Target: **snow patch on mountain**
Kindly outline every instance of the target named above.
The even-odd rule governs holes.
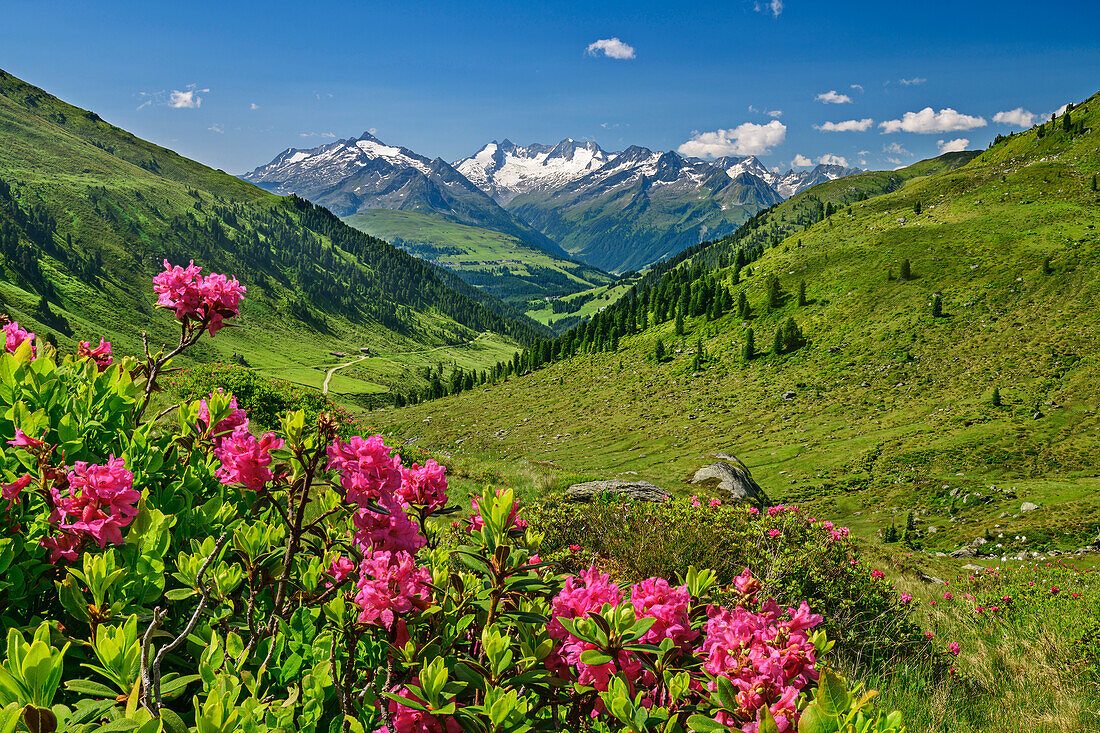
[[[455,162],[454,167],[472,182],[503,205],[517,196],[537,189],[562,187],[601,167],[614,157],[592,142],[579,143],[568,137],[554,146],[535,144],[520,147],[506,139],[502,142],[492,141],[472,156]]]

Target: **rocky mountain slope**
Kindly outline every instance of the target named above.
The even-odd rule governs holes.
[[[435,214],[447,221],[496,231],[533,244],[554,255],[565,256],[564,252],[544,235],[518,220],[448,163],[439,158],[429,159],[406,148],[387,145],[365,131],[360,137],[337,141],[314,148],[302,150],[291,148],[281,153],[270,162],[241,177],[245,180],[279,195],[295,194],[329,209],[339,216],[347,216],[369,210],[386,209]]]
[[[599,168],[561,188],[534,190],[511,199],[509,209],[556,241],[573,256],[609,271],[620,272],[641,268],[703,241],[728,235],[753,214],[783,200],[763,179],[747,172],[732,177],[724,170],[707,162],[690,160],[672,152],[657,152],[633,145]]]

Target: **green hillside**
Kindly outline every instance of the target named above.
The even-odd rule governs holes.
[[[535,246],[504,233],[448,221],[437,215],[418,212],[380,209],[363,212],[342,218],[347,224],[370,235],[383,239],[412,254],[458,274],[463,280],[522,310],[549,297],[559,297],[610,283],[614,278],[598,269],[582,263],[557,257]]]
[[[356,351],[362,347],[397,354],[441,347],[469,354],[473,341],[486,352],[475,361],[489,363],[542,333],[541,327],[504,303],[380,240],[350,229],[326,210],[293,197],[276,197],[238,179],[140,139],[0,71],[0,310],[44,336],[50,334],[62,348],[73,348],[78,338],[104,337],[131,354],[139,349],[141,330],[148,330],[153,345],[176,338],[171,318],[155,309],[150,280],[165,258],[175,263],[191,261],[239,277],[249,290],[238,329],[228,329],[196,355],[198,359],[240,360],[273,374],[323,373],[333,351]],[[367,360],[357,371],[373,391],[416,382],[413,372]]]
[[[543,463],[558,470],[607,478],[635,474],[677,492],[709,453],[728,452],[743,458],[776,500],[811,504],[821,514],[842,518],[866,536],[903,523],[911,510],[926,549],[951,550],[989,532],[987,547],[1011,557],[1045,547],[1074,548],[1093,541],[1100,526],[1100,423],[1095,385],[1100,377],[1097,302],[1100,297],[1100,197],[1095,183],[1100,164],[1100,97],[1094,97],[1051,124],[1003,139],[977,157],[957,154],[922,163],[906,171],[866,174],[824,184],[755,217],[733,237],[688,251],[676,267],[659,265],[627,296],[584,326],[539,349],[539,360],[576,353],[524,376],[388,414],[391,431],[425,445]],[[780,355],[772,354],[773,334],[793,317],[805,344]],[[710,315],[686,315],[678,337],[674,315],[701,292]],[[742,353],[749,328],[755,333],[756,357],[746,362]],[[768,306],[768,280],[774,275],[781,287],[774,308]],[[745,319],[733,311],[742,292],[752,309]],[[658,338],[669,356],[660,364],[653,358]],[[527,355],[516,360],[521,374],[533,360]],[[805,281],[807,302],[799,306],[799,283]],[[1024,501],[1040,508],[1022,512]]]

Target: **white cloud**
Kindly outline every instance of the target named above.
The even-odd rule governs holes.
[[[896,155],[903,155],[912,156],[913,154],[897,142],[891,142],[890,144],[884,145],[883,150],[884,153],[888,153]]]
[[[903,161],[897,158],[891,157],[886,157],[886,161],[897,166],[894,170],[896,170],[899,168],[904,167]]]
[[[814,128],[821,131],[836,132],[842,132],[865,131],[870,128],[873,123],[873,119],[869,118],[865,118],[860,120],[850,120],[839,122],[826,122],[821,125],[814,125]]]
[[[713,132],[694,133],[691,139],[679,146],[678,152],[684,155],[703,158],[716,158],[728,155],[764,155],[770,153],[770,147],[784,143],[787,127],[776,120],[764,124],[744,123],[732,129],[720,129]]]
[[[965,150],[970,141],[965,138],[958,138],[947,141],[940,139],[937,143],[940,153],[959,152]]]
[[[925,78],[918,77],[914,77],[909,79],[899,79],[899,83],[904,86],[910,86],[919,85],[924,83],[928,80]]]
[[[1022,127],[1029,127],[1034,124],[1036,118],[1035,114],[1020,107],[1011,110],[998,112],[992,118],[995,123],[1005,124]]]
[[[870,154],[871,151],[867,150],[862,150],[857,152],[857,155],[861,156],[865,156]]]
[[[333,139],[337,136],[330,132],[325,132],[319,133],[310,131],[312,132],[303,132],[299,133],[299,136],[304,138],[317,137]],[[371,134],[374,134],[372,127]]]
[[[791,165],[793,167],[804,167],[812,165],[813,161],[809,158],[801,154],[796,154],[795,158],[792,160]]]
[[[856,90],[862,93],[864,92],[864,88],[862,85],[858,84],[854,84],[850,85],[850,89]]]
[[[903,131],[914,133],[933,133],[972,129],[985,126],[988,122],[982,117],[962,114],[951,108],[945,108],[936,113],[930,106],[918,112],[906,112],[900,120],[889,120],[879,124],[885,134]]]
[[[750,113],[758,113],[759,111],[754,105],[750,104],[746,110]]]
[[[837,165],[847,167],[848,163],[845,157],[832,154],[825,154],[817,159],[818,164],[833,165]]]
[[[754,2],[754,10],[757,12],[771,12],[774,17],[778,17],[784,9],[784,0],[770,0],[767,2]]]
[[[1055,117],[1060,116],[1065,113],[1069,106],[1068,104],[1064,104],[1052,113]]]
[[[764,113],[773,118],[778,118],[782,116],[783,112],[784,111],[777,109],[773,110],[769,110]]]
[[[831,103],[835,104],[850,103],[852,102],[851,98],[847,95],[841,94],[834,90],[830,90],[829,92],[818,94],[815,99],[823,103]]]
[[[167,104],[171,107],[177,109],[188,109],[199,108],[203,99],[197,94],[200,92],[209,92],[209,89],[198,89],[190,88],[186,91],[172,90],[169,94]]]
[[[254,102],[250,104],[250,110],[254,111],[260,109],[259,105]]]
[[[622,60],[635,59],[635,48],[623,42],[616,37],[608,39],[600,39],[588,45],[587,49],[587,53],[594,56],[604,53],[605,57]]]
[[[206,129],[210,131],[220,134],[224,134],[224,126],[219,123],[212,123],[212,125]]]

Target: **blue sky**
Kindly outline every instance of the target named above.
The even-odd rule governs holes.
[[[5,0],[0,33],[0,67],[121,127],[208,164],[237,174],[264,163],[288,147],[306,148],[371,129],[385,142],[454,161],[493,139],[553,143],[565,137],[594,140],[611,151],[633,144],[706,156],[754,152],[774,168],[834,159],[869,168],[892,168],[957,147],[983,148],[996,133],[1018,129],[1030,119],[1091,95],[1100,87],[1100,7],[1094,2],[925,2],[919,3],[726,0],[718,3],[618,2],[314,2],[65,3]]]

